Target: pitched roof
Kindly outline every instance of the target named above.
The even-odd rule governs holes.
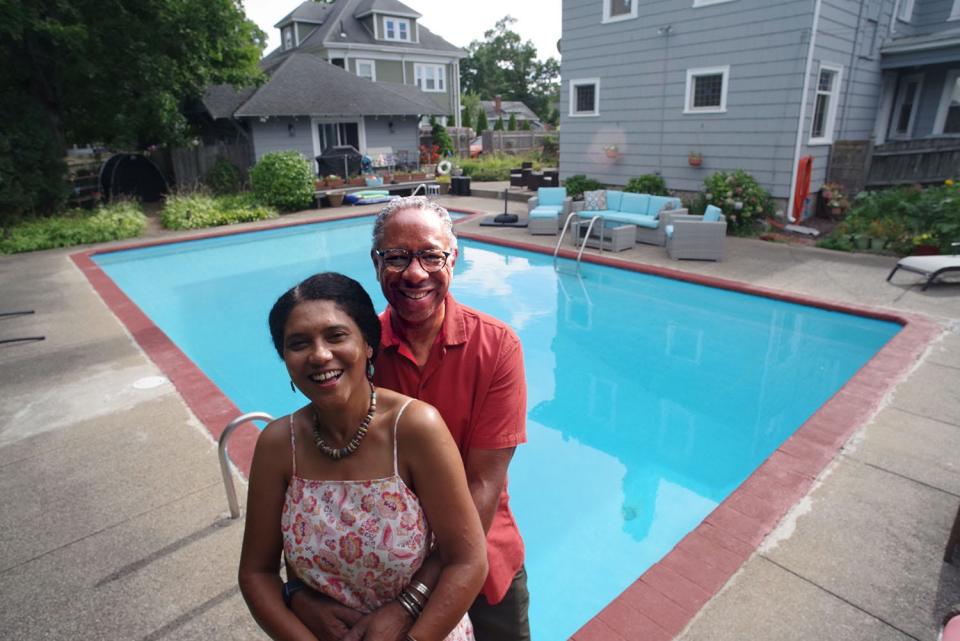
[[[479,101],[488,119],[492,118],[494,120],[502,115],[506,120],[511,113],[521,120],[539,121],[539,117],[528,107],[522,101],[501,101],[501,112],[498,113],[495,109],[495,101]]]
[[[330,16],[332,5],[308,0],[300,5],[277,22],[274,27],[279,28],[283,25],[289,22],[300,22],[317,23],[322,24]]]
[[[422,15],[397,0],[360,0],[354,12],[354,17],[360,18],[371,13],[379,13],[403,17],[420,18]]]
[[[234,112],[234,117],[316,116],[442,115],[448,112],[415,87],[367,80],[337,67],[312,54],[295,53],[288,56],[273,72],[269,80]]]
[[[204,106],[214,119],[231,117],[238,108],[256,91],[255,87],[246,88],[239,90],[228,84],[208,86],[201,99]]]

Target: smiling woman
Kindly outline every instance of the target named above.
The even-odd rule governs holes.
[[[282,295],[270,311],[269,324],[274,346],[284,362],[292,383],[310,401],[308,405],[268,425],[259,438],[251,467],[247,518],[239,574],[240,587],[255,619],[274,638],[340,638],[351,628],[375,630],[380,620],[399,621],[409,629],[409,638],[471,641],[474,633],[466,613],[488,572],[483,532],[469,493],[460,456],[440,416],[432,407],[403,395],[373,387],[373,364],[382,330],[370,298],[359,283],[341,274],[325,273],[310,277]],[[422,570],[434,536],[442,552],[429,570]],[[290,582],[281,585],[275,558],[282,549]],[[378,618],[377,613],[399,608],[401,617]],[[325,610],[337,613],[331,617],[311,615]]]

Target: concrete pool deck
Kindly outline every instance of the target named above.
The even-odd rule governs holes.
[[[262,638],[236,589],[235,574],[243,526],[228,519],[213,442],[172,385],[148,386],[160,372],[69,259],[79,248],[0,257],[1,312],[34,308],[36,315],[0,319],[0,339],[45,334],[46,341],[0,345],[0,540],[0,623],[7,638],[110,639]],[[728,260],[719,264],[669,261],[661,248],[636,246],[615,258],[826,300],[926,316],[939,324],[943,331],[870,420],[845,445],[802,500],[691,621],[683,599],[661,599],[649,605],[664,615],[641,633],[625,634],[616,621],[635,619],[637,613],[607,608],[577,639],[903,639],[934,640],[941,612],[960,599],[960,571],[942,563],[943,548],[960,496],[960,284],[942,285],[920,293],[917,278],[897,275],[894,285],[883,281],[896,260],[730,238]],[[552,247],[555,238],[530,236],[525,230],[480,227],[472,221],[457,226],[463,232]],[[451,197],[442,201],[455,208],[501,212],[503,203],[477,198]],[[283,217],[288,222],[377,209],[371,207],[307,212]],[[197,233],[152,232],[157,237],[193,236]],[[521,203],[510,203],[511,211],[524,211]],[[689,594],[703,588],[680,585]]]

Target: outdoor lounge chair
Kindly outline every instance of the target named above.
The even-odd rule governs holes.
[[[953,255],[931,256],[909,256],[901,259],[889,274],[886,280],[889,282],[895,273],[900,269],[920,274],[928,277],[920,290],[924,292],[935,279],[945,273],[956,271],[960,272],[960,257],[955,253]],[[960,241],[951,244],[956,253],[956,247],[960,247]]]
[[[566,195],[566,189],[562,187],[542,187],[538,189],[538,195],[528,199],[528,230],[529,234],[550,235],[556,235],[561,225],[571,211],[572,199]]]
[[[713,260],[718,261],[724,260],[727,224],[719,208],[709,204],[703,216],[692,215],[681,212],[666,211],[662,215],[665,225],[667,255],[673,259]]]

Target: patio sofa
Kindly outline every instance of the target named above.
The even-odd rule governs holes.
[[[598,192],[586,192],[584,201],[573,202],[573,209],[581,219],[589,219],[601,215],[606,227],[632,225],[636,226],[636,242],[664,246],[666,241],[665,226],[661,214],[664,210],[686,214],[686,210],[681,208],[680,198],[659,196],[611,190],[601,190],[604,195],[598,202]]]

